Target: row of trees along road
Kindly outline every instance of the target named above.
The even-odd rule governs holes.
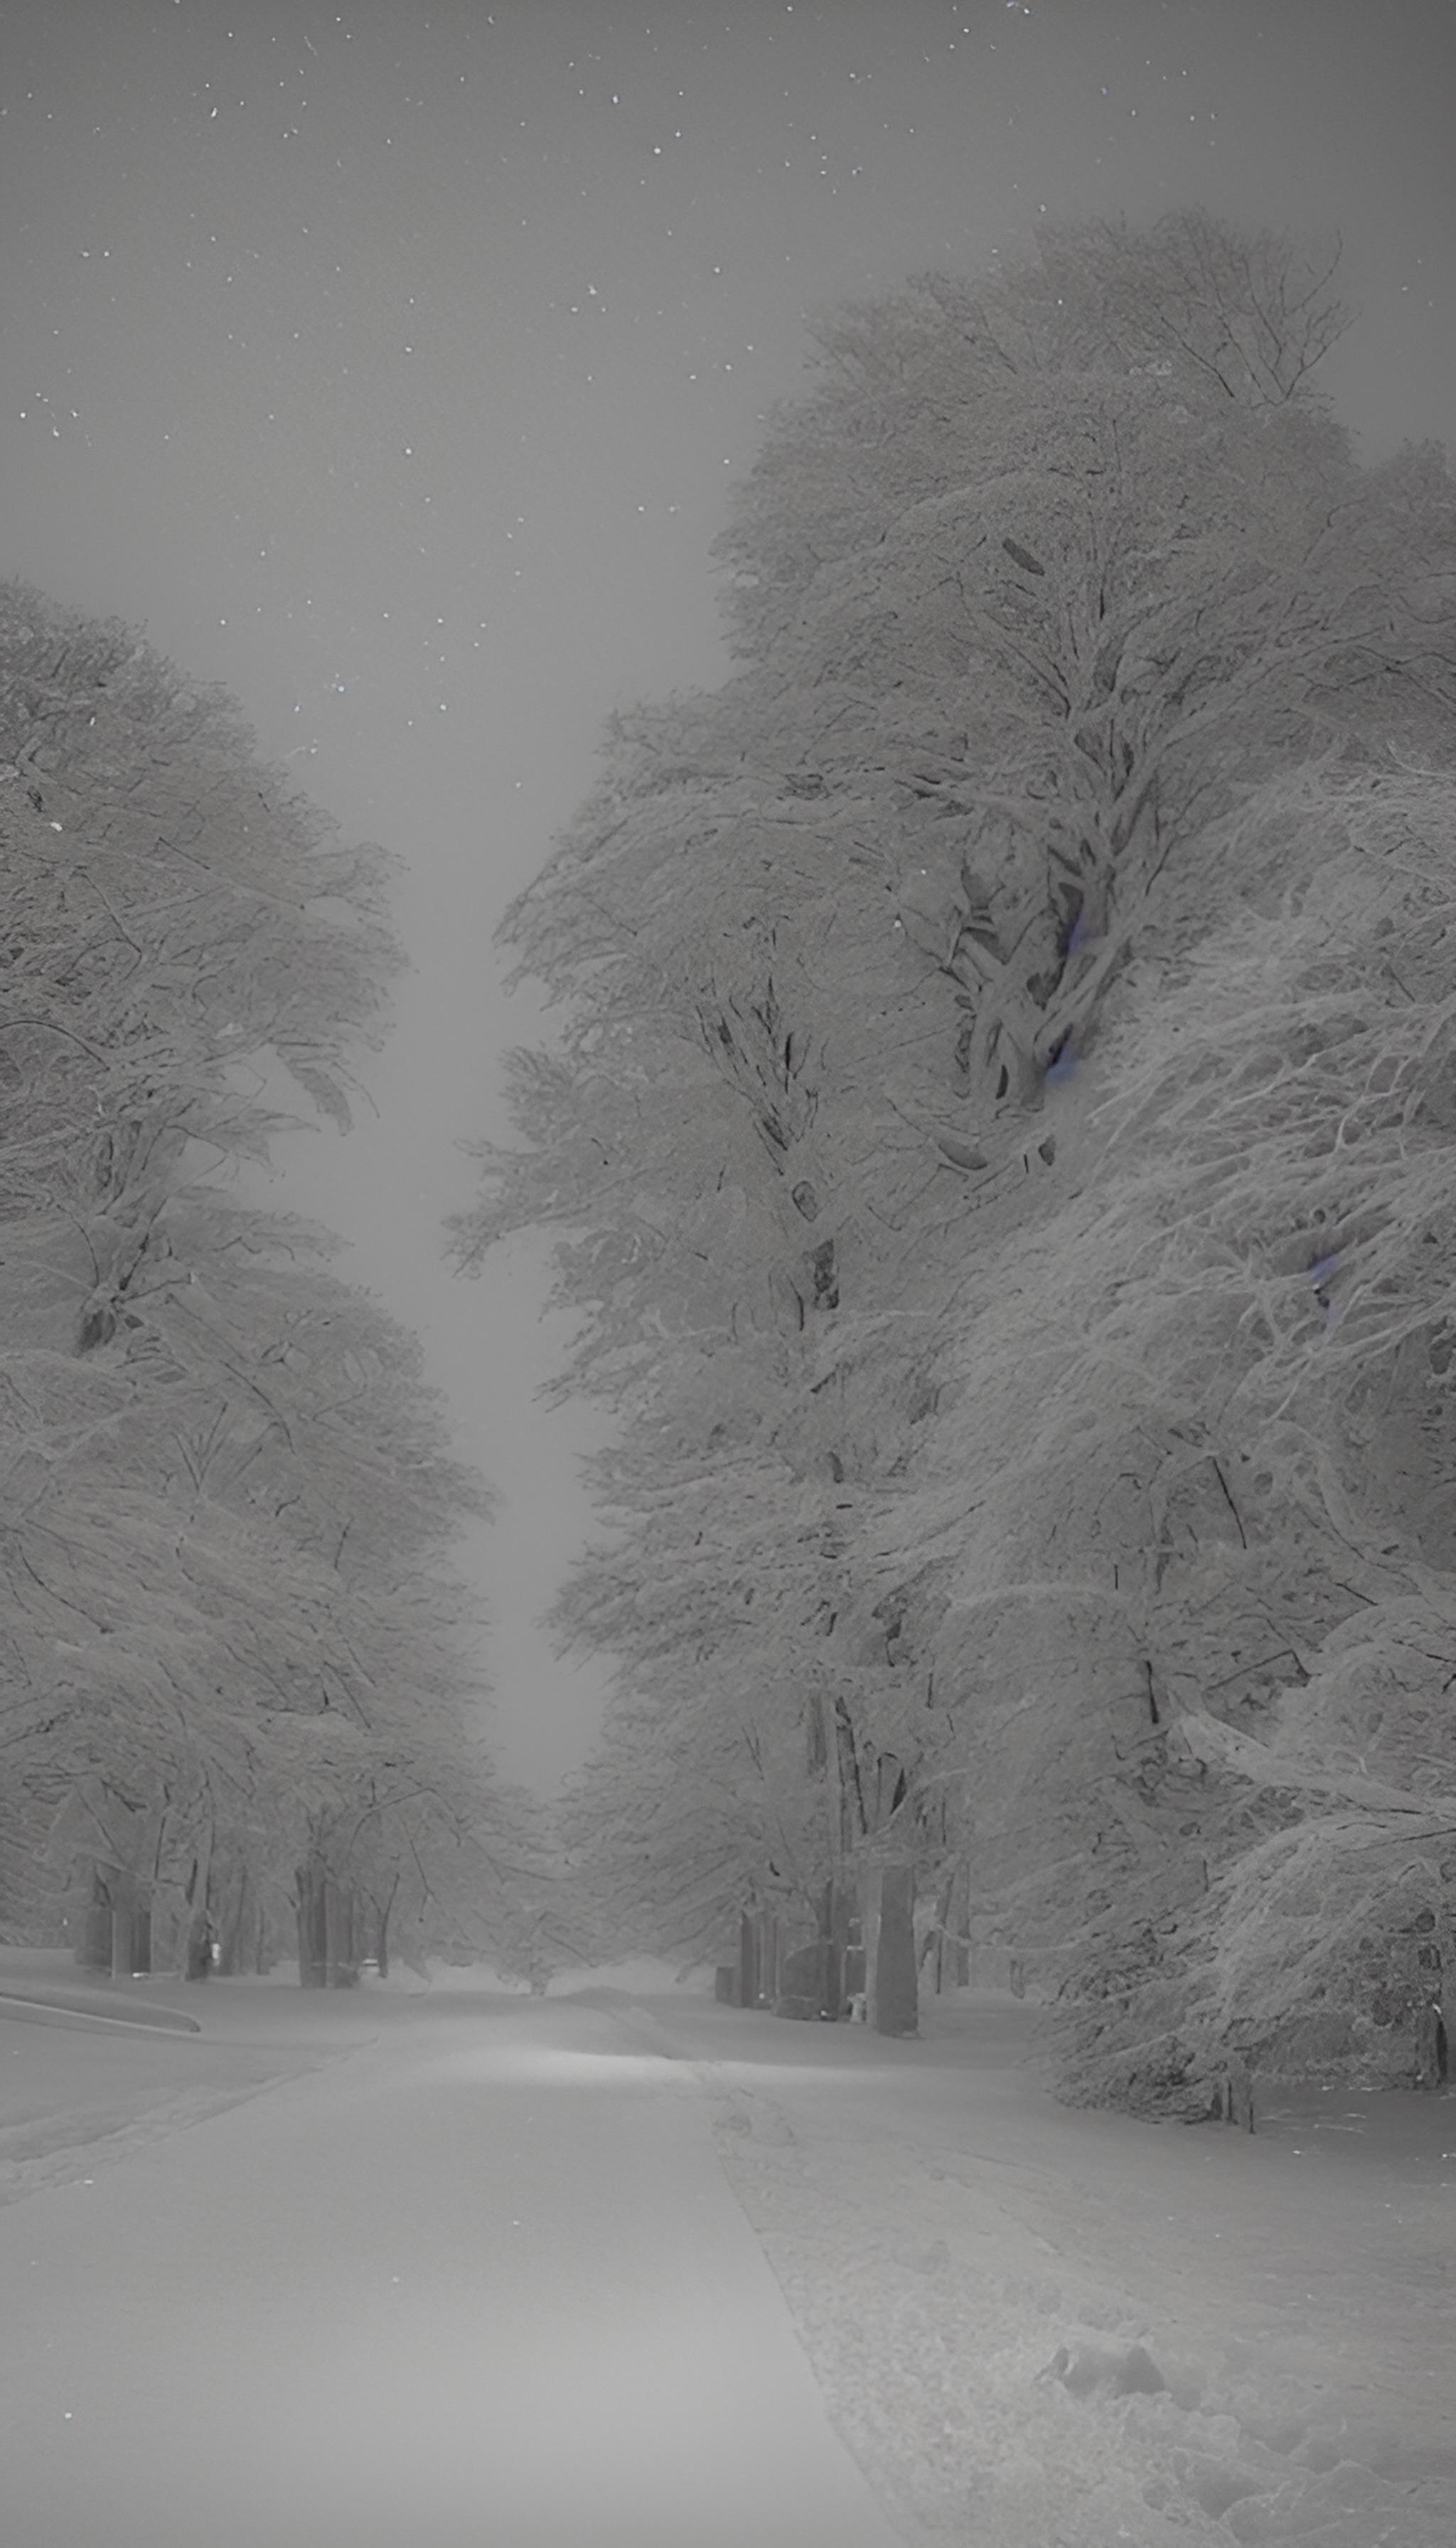
[[[529,1820],[479,1753],[475,1623],[450,1559],[460,1518],[483,1509],[483,1488],[454,1460],[412,1337],[331,1273],[325,1233],[241,1207],[233,1171],[267,1156],[280,1064],[317,1111],[347,1127],[351,1056],[379,1041],[399,954],[388,927],[381,854],[338,847],[318,811],[255,759],[250,737],[224,694],[192,683],[123,627],[78,619],[27,588],[0,593],[0,1914],[8,1936],[52,1938],[65,1911],[82,1955],[126,1973],[153,1958],[200,1972],[216,1939],[224,1969],[263,1966],[296,1938],[305,1983],[348,1978],[363,1956],[468,1943],[508,1913]]]
[[[1448,1424],[1453,1196],[1453,491],[1436,449],[1363,466],[1316,384],[1344,322],[1330,258],[1186,211],[1139,231],[1100,225],[1042,231],[1030,262],[979,282],[934,277],[821,323],[813,390],[775,415],[719,547],[736,671],[716,694],[681,696],[614,722],[598,786],[504,925],[518,963],[560,1002],[560,1036],[511,1063],[516,1146],[483,1147],[480,1201],[454,1228],[462,1262],[523,1225],[555,1228],[558,1295],[580,1336],[561,1388],[594,1395],[619,1420],[594,1470],[605,1530],[561,1596],[560,1630],[617,1664],[601,1755],[566,1801],[564,1835],[601,1935],[723,1957],[745,1907],[841,1948],[859,1911],[880,2025],[914,2023],[882,1985],[886,1956],[960,1978],[979,1948],[1058,2009],[1053,2073],[1065,2093],[1160,2113],[1206,2114],[1247,2064],[1425,2076],[1440,2057],[1433,1981],[1450,1937],[1456,1594]]]

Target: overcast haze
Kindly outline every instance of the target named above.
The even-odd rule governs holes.
[[[587,1424],[531,1404],[553,1352],[538,1258],[522,1247],[478,1283],[450,1278],[438,1225],[473,1189],[459,1140],[500,1127],[497,1055],[534,1030],[530,1005],[503,997],[491,933],[589,784],[602,716],[630,698],[722,677],[709,543],[755,451],[764,410],[803,380],[803,312],[936,268],[972,269],[1025,243],[1036,218],[1124,211],[1138,221],[1189,200],[1244,223],[1343,232],[1359,319],[1325,376],[1371,454],[1453,430],[1456,9],[1441,0],[997,0],[669,1],[632,10],[581,0],[11,0],[1,6],[0,203],[4,294],[1,567],[93,613],[123,615],[193,674],[219,680],[347,833],[380,839],[406,862],[398,922],[414,965],[355,1134],[295,1139],[271,1199],[315,1212],[355,1243],[341,1265],[420,1332],[465,1452],[502,1491],[501,1517],[466,1550],[496,1614],[497,1749],[506,1771],[547,1785],[586,1749],[601,1684],[555,1662],[533,1623],[591,1519],[574,1475]]]

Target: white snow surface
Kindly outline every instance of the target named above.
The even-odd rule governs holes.
[[[69,2018],[0,2005],[0,2531],[9,2548],[892,2548],[895,2540],[985,2548],[1162,2548],[1303,2541],[1311,2548],[1451,2548],[1456,2526],[1450,2292],[1456,2107],[1449,2096],[1286,2095],[1249,2136],[1062,2110],[1023,2066],[1033,2021],[1019,2002],[984,1990],[930,2003],[918,2042],[725,2008],[646,1964],[530,1999],[465,1970],[326,1995],[269,1982],[86,1984],[65,1956],[0,1950],[0,1987],[67,2001]],[[199,2017],[199,2035],[96,2023],[162,2005]]]

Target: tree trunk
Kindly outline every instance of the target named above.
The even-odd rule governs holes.
[[[969,1979],[969,1956],[965,1938],[967,1918],[968,1866],[964,1859],[956,1861],[947,1879],[937,1913],[934,1983],[937,1995],[965,1985]]]
[[[328,1879],[324,1887],[324,1912],[326,1947],[326,1983],[329,1988],[346,1988],[358,1982],[358,1967],[355,1955],[355,1915],[353,1889]]]
[[[206,1885],[201,1858],[195,1855],[185,1891],[178,1931],[181,1972],[185,1980],[194,1981],[205,1979],[210,1968],[210,1946],[206,1905]]]
[[[75,1951],[75,1959],[84,1969],[105,1972],[110,1970],[112,1959],[112,1914],[110,1900],[100,1871],[93,1867],[90,1899],[84,1910],[81,1940]]]
[[[217,1929],[219,1948],[218,1970],[222,1975],[233,1976],[243,1969],[248,1913],[251,1909],[247,1871],[244,1866],[228,1883],[225,1901],[218,1905]]]
[[[113,1978],[130,1978],[136,1973],[150,1971],[150,1912],[149,1891],[145,1883],[129,1870],[115,1870],[109,1884],[112,1906],[111,1970]]]
[[[970,1979],[969,1915],[969,1860],[963,1858],[959,1864],[956,1880],[952,1897],[954,1940],[953,1987],[966,1987]]]
[[[909,1864],[894,1862],[870,1868],[865,1877],[864,1922],[865,1960],[866,2019],[869,2025],[884,2036],[909,2037],[918,2033],[918,1997],[914,1930],[915,1873]]]
[[[772,2007],[777,1992],[783,1953],[781,1923],[776,1913],[765,1910],[762,1917],[764,1943],[761,1975],[761,1997]]]
[[[826,1944],[821,2014],[826,2019],[838,2020],[842,2014],[847,1990],[846,1975],[856,1906],[850,1882],[842,1876],[831,1880],[825,1889],[821,1920],[821,1932]]]
[[[758,1940],[753,1917],[745,1910],[740,1916],[739,1962],[739,2006],[751,2009],[757,2005],[759,1984]]]
[[[296,1899],[300,1986],[306,1988],[321,1988],[326,1986],[328,1954],[326,1907],[326,1880],[323,1866],[318,1859],[312,1859],[298,1870]]]

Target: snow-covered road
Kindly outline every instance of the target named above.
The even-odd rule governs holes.
[[[402,2004],[351,2003],[352,2048],[241,2103],[0,2209],[0,2524],[6,2548],[893,2548],[898,2538],[834,2429],[772,2270],[721,2171],[700,2076],[591,2003],[460,1995]],[[64,2040],[0,2018],[7,2060]],[[258,1993],[253,2005],[277,2031],[298,2025],[299,1995]],[[160,2053],[180,2078],[192,2038]]]
[[[428,1992],[302,1993],[282,1979],[181,1992],[205,2032],[176,2036],[0,2013],[0,2548],[1449,2548],[1456,2537],[1456,2452],[1450,2421],[1452,2098],[1266,2090],[1256,2138],[1066,2111],[1034,2082],[1034,2012],[992,1991],[929,2005],[916,2043],[718,2007],[701,1991],[595,1982],[535,2003],[439,1969]],[[22,1986],[82,1987],[62,1953],[0,1950],[0,1981]],[[92,1990],[110,2012],[180,1994],[161,1980]]]

